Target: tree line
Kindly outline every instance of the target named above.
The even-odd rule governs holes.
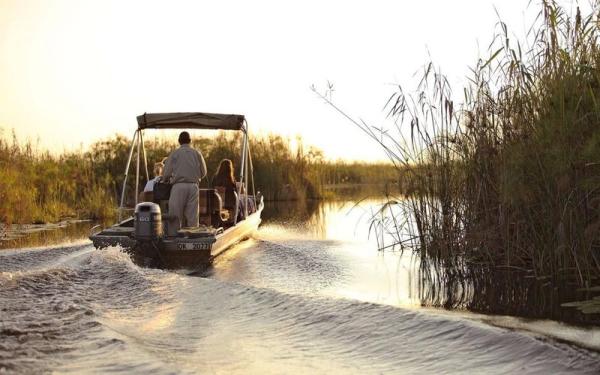
[[[86,149],[55,154],[41,149],[30,142],[20,142],[13,132],[12,137],[4,135],[0,140],[0,222],[7,223],[53,222],[69,217],[109,220],[114,218],[124,180],[124,171],[132,141],[119,134],[96,142]],[[266,200],[292,200],[321,199],[329,194],[326,190],[327,185],[348,184],[381,184],[397,180],[396,170],[390,165],[383,163],[368,163],[325,160],[322,151],[314,147],[307,147],[298,139],[296,147],[292,147],[290,140],[279,135],[272,134],[255,138],[250,141],[256,189],[261,191]],[[231,159],[238,169],[241,142],[240,135],[221,132],[212,137],[194,137],[194,147],[202,150],[210,176],[201,183],[202,187],[208,187],[219,162],[225,158]],[[179,145],[174,140],[155,137],[145,140],[145,149],[151,175],[154,162],[160,161]],[[130,177],[128,181],[126,203],[130,206],[134,204],[135,179]],[[144,170],[140,184],[146,183]]]

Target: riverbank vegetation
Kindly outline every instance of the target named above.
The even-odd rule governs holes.
[[[383,146],[415,191],[407,200],[394,199],[382,209],[392,214],[378,220],[376,227],[394,235],[396,247],[415,249],[428,270],[424,275],[436,279],[467,279],[475,266],[519,270],[540,281],[563,280],[584,287],[600,284],[600,71],[599,22],[596,8],[589,15],[571,14],[552,1],[542,1],[539,16],[529,32],[527,40],[515,41],[505,24],[501,22],[488,57],[478,62],[462,94],[462,105],[456,104],[447,80],[433,64],[427,65],[416,94],[407,96],[400,88],[391,98],[387,108],[396,126],[397,133],[383,132],[357,122],[362,129]],[[443,269],[442,274],[428,271]]]
[[[129,154],[130,140],[120,135],[96,142],[84,150],[64,152],[58,155],[40,149],[29,142],[20,142],[13,134],[12,138],[4,132],[0,139],[0,223],[22,223],[55,222],[67,217],[99,219],[111,219],[115,217],[124,178],[124,169]],[[332,194],[325,188],[329,185],[346,184],[381,184],[397,180],[397,174],[392,166],[384,163],[377,164],[326,160],[321,151],[313,147],[305,147],[300,139],[296,140],[296,147],[292,147],[290,140],[278,135],[269,135],[251,139],[251,149],[256,180],[254,186],[264,194],[266,200],[294,200],[317,199]],[[218,164],[224,157],[238,162],[241,142],[237,135],[219,132],[215,137],[206,138],[194,137],[194,144],[205,156],[210,178],[216,170]],[[149,138],[145,143],[150,172],[154,162],[159,161],[178,146],[177,142],[164,138]],[[134,202],[134,179],[130,176],[126,204],[132,206]],[[145,169],[142,162],[142,176],[141,183],[145,183]],[[201,184],[205,187],[209,185],[206,178]]]

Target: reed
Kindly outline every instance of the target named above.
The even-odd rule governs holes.
[[[479,61],[473,70],[461,105],[456,105],[452,91],[445,76],[432,63],[425,66],[422,79],[415,94],[406,94],[400,86],[386,105],[396,130],[382,132],[361,122],[355,122],[368,136],[379,142],[396,166],[401,169],[410,194],[408,198],[392,197],[393,209],[388,204],[382,208],[386,215],[377,215],[375,227],[393,236],[395,248],[415,250],[426,268],[441,269],[447,278],[468,276],[470,267],[477,266],[524,270],[539,280],[574,279],[581,286],[599,284],[600,265],[600,73],[599,22],[596,8],[590,15],[582,15],[579,9],[571,16],[553,1],[544,0],[526,41],[514,41],[502,21],[490,49],[490,57]]]
[[[396,170],[388,163],[349,163],[342,160],[330,161],[325,159],[322,151],[312,146],[305,146],[301,138],[297,138],[293,148],[289,139],[275,134],[270,134],[250,138],[250,148],[256,189],[261,191],[266,200],[272,201],[281,200],[302,200],[323,198],[326,193],[324,187],[328,185],[345,183],[356,184],[368,183],[383,184],[391,180],[397,180]],[[200,184],[204,187],[209,187],[211,178],[221,160],[226,158],[232,160],[234,164],[236,179],[239,174],[239,156],[241,152],[241,136],[235,133],[219,132],[216,136],[208,138],[195,138],[194,145],[203,152],[209,173],[209,177]],[[150,163],[161,159],[178,146],[175,142],[169,142],[162,138],[146,140],[147,155]],[[110,160],[104,160],[100,163],[110,163],[111,175],[122,172],[126,157],[123,153],[127,146],[125,139],[116,139],[105,142],[103,149],[116,150],[120,150],[119,166],[114,165],[114,158],[111,154]],[[120,142],[119,146],[113,143]],[[99,154],[104,155],[106,150]],[[135,197],[130,196],[131,201]]]
[[[114,202],[111,194],[107,192],[111,183],[103,176],[96,176],[92,173],[93,161],[84,153],[73,152],[55,156],[40,150],[31,143],[20,144],[13,133],[11,142],[0,137],[0,198],[0,221],[7,223],[38,223],[59,220],[65,218],[79,216],[87,211],[86,217],[101,219],[113,215],[104,208],[110,207]],[[94,209],[93,215],[89,210]]]
[[[30,142],[21,143],[13,133],[12,138],[0,135],[0,223],[15,223],[54,222],[67,217],[90,218],[100,220],[113,220],[116,215],[116,208],[124,181],[123,171],[128,157],[130,140],[120,135],[96,142],[87,149],[55,155],[43,150]],[[251,139],[251,147],[257,190],[261,191],[267,200],[295,200],[318,199],[327,195],[323,185],[340,182],[360,182],[382,183],[396,172],[390,165],[380,164],[333,162],[325,160],[321,151],[313,147],[305,147],[299,138],[297,148],[292,148],[287,138],[274,134]],[[220,160],[230,158],[239,169],[240,136],[222,132],[211,138],[195,137],[194,146],[203,151],[210,177],[202,181],[202,186],[207,188]],[[151,174],[152,164],[166,156],[178,146],[177,142],[161,138],[146,139],[146,150]],[[126,204],[131,207],[134,203],[134,178],[129,177]],[[142,188],[145,181],[145,170],[141,180]],[[384,171],[380,176],[372,174]]]

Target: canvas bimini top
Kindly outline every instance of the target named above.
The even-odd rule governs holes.
[[[244,123],[245,119],[243,115],[229,114],[221,114],[194,112],[182,112],[180,113],[146,113],[137,117],[138,126],[138,130],[147,129],[205,129],[240,130],[245,131]]]

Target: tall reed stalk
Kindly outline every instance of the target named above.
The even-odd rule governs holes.
[[[464,275],[472,265],[526,270],[539,279],[572,279],[582,286],[600,283],[600,120],[600,70],[599,21],[596,8],[588,15],[582,15],[579,9],[571,16],[553,1],[544,0],[526,41],[513,41],[504,22],[490,47],[490,57],[477,63],[465,89],[462,104],[457,106],[447,80],[433,64],[426,65],[416,95],[407,95],[400,86],[386,105],[396,131],[378,129],[361,122],[354,121],[367,135],[379,143],[393,162],[402,169],[405,182],[412,192],[407,199],[393,199],[394,211],[387,205],[382,208],[387,213],[385,221],[379,220],[379,225],[396,237],[395,246],[416,251],[428,267],[443,269],[447,277]]]

